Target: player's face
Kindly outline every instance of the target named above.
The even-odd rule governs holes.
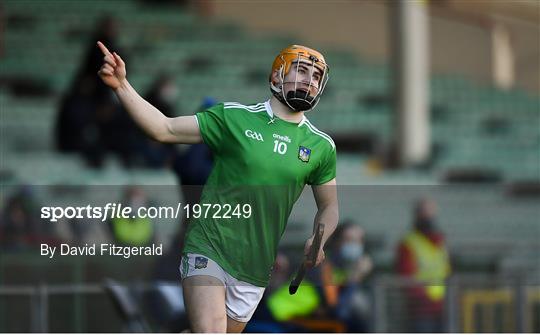
[[[309,90],[309,96],[315,96],[318,94],[322,78],[322,71],[310,63],[301,61],[292,63],[291,68],[284,78],[283,88],[286,96],[289,91],[300,90],[306,92]]]

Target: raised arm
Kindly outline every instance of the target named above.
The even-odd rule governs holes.
[[[183,143],[187,144],[200,143],[202,140],[196,118],[195,116],[184,116],[172,118],[168,118],[157,109],[141,97],[129,83],[126,77],[126,67],[124,62],[120,56],[115,52],[111,53],[104,44],[98,41],[97,44],[105,56],[103,59],[104,63],[98,73],[103,82],[113,90],[124,107],[139,127],[153,139],[161,142],[172,143]]]

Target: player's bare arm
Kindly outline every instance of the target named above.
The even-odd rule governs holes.
[[[337,191],[336,181],[335,178],[324,184],[320,185],[313,185],[312,188],[318,210],[314,220],[314,225],[321,223],[325,224],[325,228],[323,237],[316,264],[305,263],[308,266],[317,266],[324,260],[325,256],[323,249],[325,244],[336,228],[338,223],[339,217]],[[304,254],[306,255],[309,253],[314,236],[312,236],[305,244]]]
[[[127,79],[126,65],[120,56],[115,52],[111,53],[103,43],[97,42],[98,46],[104,55],[103,64],[98,73],[103,82],[113,90],[124,107],[139,127],[144,131],[153,139],[161,142],[170,143],[183,143],[187,144],[200,143],[202,140],[195,116],[185,116],[169,118],[164,115],[156,108],[142,98],[130,84]]]

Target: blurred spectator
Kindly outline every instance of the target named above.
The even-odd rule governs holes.
[[[179,182],[182,186],[191,185],[201,186],[205,185],[211,171],[213,164],[213,158],[211,152],[205,143],[190,145],[183,155],[178,156],[173,165],[173,169],[179,180]],[[194,192],[192,188],[182,190],[183,196],[189,204],[198,203],[200,197],[200,193]],[[215,105],[217,102],[213,97],[205,97],[201,105],[198,110],[203,111]]]
[[[105,154],[111,153],[119,158],[124,167],[129,168],[135,165],[137,153],[137,129],[134,123],[125,111],[115,101],[111,103],[105,99],[97,108],[95,112],[99,139],[98,146],[99,154],[95,156],[97,158],[96,162],[98,163],[97,167],[100,167]]]
[[[288,257],[283,252],[278,252],[274,265],[270,282],[256,311],[246,328],[245,332],[255,332],[260,333],[268,332],[272,333],[293,332],[306,332],[308,329],[299,324],[295,323],[300,318],[307,318],[313,315],[321,305],[321,298],[315,285],[309,279],[305,278],[295,295],[289,295],[289,285],[292,274],[293,275]]]
[[[121,108],[111,91],[99,78],[96,74],[101,65],[103,56],[95,47],[96,40],[100,40],[112,46],[115,50],[119,50],[116,43],[117,25],[114,18],[108,16],[101,19],[92,38],[86,54],[69,90],[61,101],[60,109],[56,124],[56,141],[57,149],[62,152],[76,152],[82,154],[90,166],[97,168],[101,167],[107,154],[112,153],[119,157],[124,166],[129,167],[134,164],[136,152],[136,141],[137,129],[133,122]]]
[[[11,197],[7,198],[5,207],[0,217],[0,249],[4,251],[17,251],[37,247],[42,243],[46,243],[52,246],[58,246],[62,242],[54,234],[55,230],[53,225],[49,223],[40,224],[40,214],[38,202],[31,187],[23,186],[17,190]]]
[[[154,228],[152,220],[148,218],[137,217],[138,209],[142,207],[148,208],[151,204],[149,202],[143,189],[137,186],[128,186],[125,190],[124,196],[121,202],[122,205],[130,207],[133,213],[135,213],[136,218],[113,218],[109,221],[114,241],[119,244],[125,246],[145,246],[153,243],[155,236]]]
[[[97,75],[97,73],[103,62],[103,55],[97,47],[96,49],[96,41],[101,41],[114,50],[122,54],[124,59],[127,60],[126,54],[119,46],[117,42],[118,28],[118,24],[115,18],[111,16],[105,16],[99,20],[96,26],[95,31],[86,50],[85,55],[75,80],[74,86],[76,86],[79,79],[88,75],[92,75],[92,77],[96,82],[96,97],[100,99],[111,99],[113,95],[110,89],[101,81]]]
[[[443,332],[443,310],[445,291],[444,281],[450,274],[450,262],[443,235],[438,229],[435,223],[437,210],[435,202],[427,199],[421,199],[416,205],[414,213],[413,229],[403,239],[399,245],[397,259],[397,270],[399,274],[409,277],[419,282],[426,283],[410,287],[406,293],[408,297],[408,313],[410,313],[411,327],[412,332],[427,333]]]
[[[289,293],[289,280],[291,273],[289,269],[289,260],[283,253],[276,258],[276,263],[277,271],[272,275],[277,277],[272,280],[273,286],[269,288],[267,304],[274,319],[278,321],[289,321],[299,317],[308,317],[315,313],[321,303],[321,299],[314,283],[307,278],[304,279],[296,294],[291,296]]]
[[[136,132],[137,133],[136,140],[138,144],[135,150],[142,160],[141,164],[145,167],[150,168],[163,168],[170,165],[176,156],[177,152],[173,144],[165,144],[149,139],[141,130],[137,129]],[[173,79],[167,75],[161,75],[155,81],[148,92],[145,96],[146,100],[168,117],[172,117],[177,116],[178,112],[174,108],[178,94],[178,88]]]
[[[373,268],[372,259],[365,253],[364,244],[364,230],[357,224],[349,221],[340,224],[333,235],[327,260],[321,265],[320,274],[326,304],[338,319],[345,323],[349,332],[369,332],[370,304],[369,299],[363,287],[364,280],[371,272]]]
[[[173,78],[166,74],[162,74],[156,79],[145,96],[145,99],[164,114],[165,116],[169,117],[173,117],[179,114],[175,109],[176,100],[178,96],[179,89],[175,82]]]
[[[79,70],[79,78],[89,76],[95,81],[94,99],[96,100],[95,120],[98,132],[98,142],[96,142],[95,152],[92,152],[94,166],[100,167],[105,153],[109,152],[118,156],[125,167],[131,167],[134,163],[136,152],[136,139],[137,129],[134,123],[120,105],[112,92],[99,78],[96,73],[101,66],[104,57],[96,47],[96,41],[100,41],[109,45],[112,49],[125,54],[124,58],[130,57],[126,52],[122,51],[117,42],[118,28],[117,20],[111,16],[104,16],[97,24],[95,33],[91,39],[87,49],[85,58]]]
[[[116,153],[126,166],[130,166],[134,155],[136,128],[132,122],[119,108],[114,102],[97,98],[96,82],[93,75],[83,76],[62,100],[56,124],[56,144],[59,151],[67,153],[80,153],[91,167],[101,167],[108,152]]]
[[[74,86],[70,90],[64,97],[61,102],[60,110],[56,126],[56,145],[58,150],[65,153],[72,152],[87,152],[97,140],[97,131],[94,119],[94,114],[97,107],[95,98],[96,82],[92,75],[80,78],[80,81]]]

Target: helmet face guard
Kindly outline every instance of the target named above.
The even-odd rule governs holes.
[[[283,50],[276,58],[272,67],[272,72],[270,76],[270,87],[273,94],[278,100],[285,104],[294,111],[310,111],[316,106],[325,87],[329,77],[329,67],[325,62],[322,54],[312,49],[305,47],[294,45]],[[309,82],[299,81],[298,74],[301,67],[307,70],[310,78]],[[295,70],[295,76],[293,81],[285,82],[285,76],[294,68]],[[272,80],[272,75],[274,71],[278,71],[280,82],[276,85]],[[293,89],[285,93],[284,84],[294,84]],[[312,79],[316,71],[320,73],[319,82],[317,83]]]

